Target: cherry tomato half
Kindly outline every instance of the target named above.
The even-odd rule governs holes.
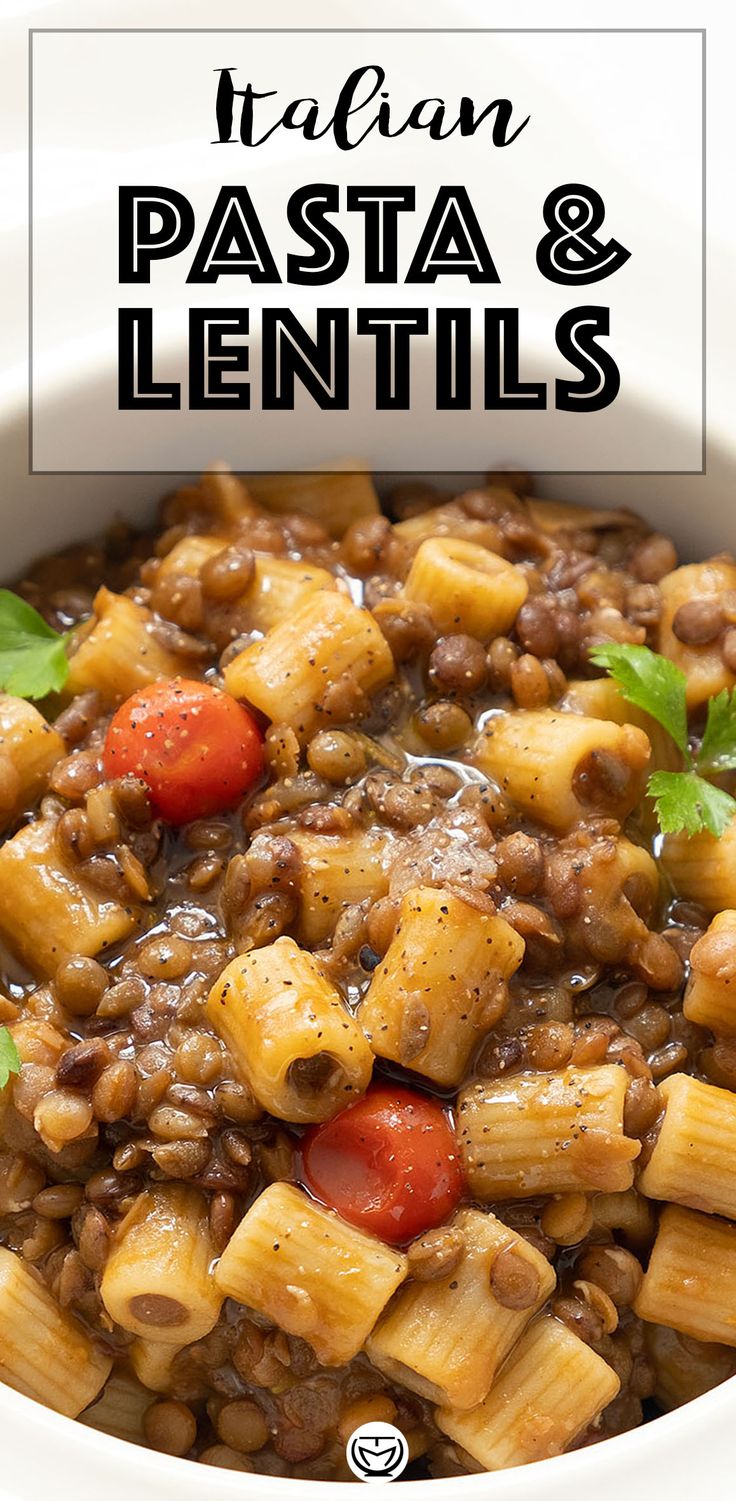
[[[173,825],[199,818],[210,816],[235,805],[262,771],[263,757],[260,733],[249,711],[227,694],[204,683],[180,678],[157,682],[136,692],[118,708],[108,728],[103,755],[104,773],[109,780],[130,773],[146,782],[155,812]]]
[[[365,1095],[331,1120],[309,1130],[302,1142],[303,1183],[316,1197],[354,1225],[392,1244],[404,1243],[445,1220],[457,1206],[463,1185],[454,1133],[445,1111],[435,1102],[406,1088],[379,1085],[370,1088]]]

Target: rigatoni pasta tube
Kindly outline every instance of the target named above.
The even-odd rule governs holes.
[[[303,743],[317,728],[328,725],[335,718],[329,707],[328,689],[346,674],[361,691],[369,694],[393,676],[394,664],[388,645],[369,611],[357,607],[346,594],[326,590],[308,595],[287,619],[270,629],[262,640],[246,647],[225,668],[225,687],[234,697],[245,699],[273,721],[289,724]]]
[[[475,907],[450,891],[419,886],[404,894],[396,934],[381,964],[376,968],[360,1010],[360,1021],[376,1055],[399,1063],[443,1086],[458,1085],[476,1043],[497,1021],[503,1008],[502,987],[520,965],[525,943],[503,918]]]
[[[195,1363],[185,1360],[183,1364],[177,1361],[181,1346],[175,1345],[164,1345],[147,1338],[139,1338],[133,1340],[128,1350],[128,1358],[133,1371],[138,1380],[149,1392],[149,1403],[152,1399],[150,1393],[171,1395],[186,1401],[201,1399],[207,1395],[207,1378]]]
[[[337,920],[346,907],[369,901],[372,905],[388,892],[389,868],[396,847],[387,831],[379,828],[337,835],[326,835],[296,828],[290,836],[300,855],[297,891],[299,906],[297,935],[309,947],[322,944],[334,931]]]
[[[232,603],[237,606],[249,628],[265,632],[289,616],[300,602],[310,594],[323,590],[337,589],[337,577],[325,569],[302,561],[259,554],[255,558],[252,579],[247,588]],[[152,591],[151,602],[154,608],[158,607],[160,583],[181,574],[196,578],[205,563],[226,549],[228,539],[195,535],[182,538],[161,562]]]
[[[152,1392],[144,1387],[133,1375],[123,1371],[113,1371],[99,1399],[78,1419],[86,1426],[132,1443],[146,1444],[143,1422],[144,1415],[154,1400]]]
[[[580,1191],[621,1192],[633,1186],[633,1163],[640,1151],[640,1143],[624,1136],[623,1113],[628,1077],[624,1069],[614,1064],[587,1069],[570,1067],[556,1073],[523,1072],[504,1079],[470,1084],[458,1097],[459,1145],[472,1195],[483,1201],[526,1198],[534,1195]]]
[[[313,956],[286,936],[269,945],[237,957],[227,966],[211,990],[207,1005],[208,1017],[228,1048],[240,1075],[260,1104],[272,1114],[287,1121],[304,1123],[327,1120],[366,1090],[372,1073],[373,1055],[364,1034]]]
[[[181,538],[159,562],[152,588],[151,601],[154,609],[158,608],[158,587],[161,582],[176,577],[196,578],[204,564],[227,548],[227,538],[223,536],[189,534]]]
[[[736,1096],[732,1092],[698,1080],[688,1075],[678,1074],[666,1078],[659,1086],[659,1094],[665,1105],[665,1112],[652,1153],[639,1178],[639,1190],[649,1197],[674,1202],[707,1212],[736,1218]]]
[[[247,486],[241,477],[233,472],[226,464],[218,461],[202,474],[198,485],[181,487],[176,493],[173,506],[168,508],[171,522],[186,519],[193,513],[205,513],[224,526],[231,526],[243,517],[254,514],[257,508]]]
[[[173,1392],[173,1377],[172,1368],[175,1357],[183,1346],[163,1345],[146,1338],[135,1338],[128,1349],[128,1357],[136,1377],[150,1392],[169,1393]]]
[[[555,1272],[545,1257],[520,1235],[491,1214],[471,1209],[458,1213],[449,1227],[461,1235],[464,1249],[459,1263],[444,1279],[404,1284],[367,1343],[367,1353],[374,1364],[390,1379],[443,1406],[466,1410],[483,1400],[506,1356],[556,1286]],[[496,1294],[493,1268],[515,1270],[523,1307],[507,1307]]]
[[[623,820],[644,794],[644,777],[650,757],[649,741],[643,731],[637,727],[549,709],[513,711],[493,716],[485,725],[476,744],[474,759],[484,772],[488,773],[518,806],[531,817],[559,831],[567,830],[594,811]]]
[[[634,1304],[634,1311],[644,1320],[668,1326],[696,1339],[736,1347],[736,1226],[719,1219],[674,1205],[668,1205],[662,1212],[657,1236],[647,1270]]]
[[[439,1428],[473,1457],[485,1470],[492,1471],[517,1466],[561,1454],[617,1395],[621,1381],[609,1365],[564,1324],[546,1315],[535,1321],[513,1350],[485,1400],[467,1413],[443,1406],[435,1415]]]
[[[457,538],[435,537],[426,539],[419,547],[403,589],[405,598],[429,606],[438,629],[443,632],[464,632],[485,641],[510,629],[528,593],[528,586],[521,569],[476,543]]]
[[[655,1373],[654,1397],[665,1410],[672,1410],[713,1388],[736,1373],[736,1354],[727,1347],[713,1343],[705,1343],[683,1335],[673,1329],[661,1325],[647,1324],[645,1328],[645,1347],[649,1362]]]
[[[330,472],[276,473],[250,475],[247,480],[249,492],[259,504],[276,513],[305,512],[320,522],[332,537],[340,538],[352,523],[364,517],[378,514],[380,507],[372,476],[353,461],[353,468],[347,460],[340,467]]]
[[[661,611],[658,628],[657,650],[674,662],[686,674],[688,708],[697,708],[725,688],[730,689],[736,684],[736,675],[727,668],[722,657],[718,637],[704,644],[685,644],[674,632],[673,625],[678,609],[694,600],[706,600],[718,603],[726,592],[736,590],[736,564],[724,557],[680,567],[659,580]]]
[[[126,1330],[155,1342],[180,1347],[206,1336],[218,1319],[222,1298],[211,1271],[216,1252],[210,1235],[207,1200],[196,1188],[180,1184],[160,1184],[142,1193],[115,1231],[100,1287],[102,1300],[110,1316]]]
[[[670,735],[651,715],[627,701],[617,683],[608,676],[594,679],[570,680],[566,694],[559,705],[563,710],[582,714],[594,719],[611,721],[620,725],[630,724],[640,729],[646,734],[651,746],[650,770],[677,770],[682,768],[682,757]]]
[[[711,914],[736,907],[736,817],[718,839],[707,832],[691,835],[683,833],[666,835],[662,842],[660,859],[664,871],[678,897],[699,903]]]
[[[718,1036],[732,1037],[736,1035],[736,910],[726,909],[714,917],[706,933],[694,945],[689,955],[690,975],[683,1002],[683,1010],[686,1017],[698,1025],[709,1028]]]
[[[0,762],[4,771],[0,783],[0,829],[4,828],[45,789],[50,770],[65,753],[65,744],[61,736],[34,706],[22,699],[5,694],[0,694]]]
[[[59,1307],[48,1291],[19,1256],[0,1247],[0,1381],[66,1416],[75,1417],[94,1400],[108,1377],[113,1361],[97,1348],[74,1317]]]
[[[656,1231],[656,1216],[652,1204],[632,1187],[624,1192],[612,1193],[596,1193],[592,1201],[593,1223],[596,1228],[618,1232],[616,1237],[638,1252],[648,1251],[654,1239]]]
[[[237,603],[246,613],[249,628],[267,632],[284,620],[288,620],[299,605],[310,596],[317,593],[337,590],[337,579],[327,570],[309,563],[274,557],[256,556],[253,580]]]
[[[395,535],[412,548],[418,548],[424,540],[439,537],[448,537],[466,540],[489,550],[500,557],[505,557],[506,545],[501,531],[496,522],[490,519],[471,517],[457,501],[450,501],[421,512],[396,523],[394,527]],[[493,492],[499,499],[499,515],[504,510],[518,509],[518,499],[508,490],[499,489]]]
[[[0,932],[10,948],[38,976],[52,976],[61,962],[75,953],[93,957],[129,935],[136,928],[140,910],[132,903],[125,906],[98,891],[62,854],[54,820],[42,818],[23,827],[0,847]]]
[[[406,1276],[406,1256],[342,1221],[336,1214],[319,1206],[297,1188],[278,1181],[266,1189],[246,1213],[224,1251],[215,1273],[221,1293],[263,1314],[287,1332],[307,1340],[323,1365],[343,1365],[360,1351],[387,1302]]]
[[[524,502],[525,513],[535,527],[550,536],[563,539],[569,547],[571,539],[565,538],[565,534],[591,531],[595,532],[611,528],[629,527],[633,519],[630,512],[620,509],[608,509],[583,505],[573,502],[564,502],[527,495]]]
[[[116,595],[103,586],[95,596],[93,621],[80,628],[75,638],[78,644],[70,658],[69,674],[64,689],[64,700],[89,690],[97,690],[106,706],[118,704],[137,690],[161,678],[174,677],[181,669],[181,659],[159,642],[155,634],[155,619],[147,608],[124,595]]]
[[[689,902],[696,902],[709,913],[718,913],[726,908],[736,908],[736,818],[732,819],[718,840],[707,832],[696,835],[665,835],[662,841],[661,864],[677,895]]]

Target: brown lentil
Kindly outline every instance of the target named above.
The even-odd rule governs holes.
[[[490,644],[487,655],[487,665],[489,685],[494,692],[510,691],[512,668],[519,656],[519,649],[505,637],[497,637]]]
[[[555,1317],[560,1319],[575,1334],[587,1344],[594,1345],[599,1343],[604,1333],[604,1322],[598,1310],[581,1297],[561,1295],[554,1298],[551,1307],[551,1311]]]
[[[79,1043],[67,1050],[62,1056],[57,1066],[56,1073],[57,1082],[61,1087],[69,1086],[73,1088],[88,1089],[92,1087],[110,1060],[110,1050],[102,1038],[95,1038],[88,1041]]]
[[[541,708],[547,703],[549,696],[549,682],[542,663],[534,656],[525,654],[512,663],[510,671],[510,685],[514,700],[519,707],[527,709]]]
[[[407,1252],[409,1272],[413,1279],[420,1282],[431,1281],[450,1276],[458,1266],[464,1254],[465,1242],[461,1230],[451,1227],[428,1232],[410,1245]]]
[[[594,1283],[603,1290],[617,1307],[632,1307],[643,1277],[641,1265],[631,1252],[619,1246],[592,1246],[577,1259],[576,1270],[586,1281]]]
[[[89,792],[98,786],[102,779],[102,774],[98,758],[89,752],[76,750],[65,759],[58,762],[50,774],[49,786],[52,791],[71,801],[79,801]]]
[[[133,828],[145,828],[150,821],[151,808],[148,790],[145,782],[131,774],[127,774],[112,783],[113,792],[120,816]]]
[[[398,598],[386,598],[378,601],[374,606],[373,615],[386,640],[396,665],[407,662],[418,655],[424,655],[434,644],[436,632],[431,612],[428,606]]]
[[[228,602],[239,598],[249,587],[255,574],[255,558],[251,549],[242,544],[236,544],[226,547],[222,551],[207,559],[200,569],[200,579],[204,597],[221,602]]]
[[[580,1243],[589,1234],[593,1224],[593,1211],[590,1199],[585,1194],[573,1192],[548,1200],[542,1211],[540,1223],[543,1232],[559,1245],[572,1246]]]
[[[234,1232],[237,1222],[237,1215],[236,1202],[233,1194],[225,1191],[213,1193],[209,1209],[209,1227],[214,1249],[217,1254],[221,1254]]]
[[[631,569],[636,577],[647,583],[657,583],[677,566],[677,553],[671,540],[660,534],[652,533],[636,546],[631,556],[630,563]]]
[[[141,974],[152,979],[176,980],[182,978],[192,966],[192,952],[189,944],[183,939],[171,934],[163,934],[148,941],[138,952],[138,966]]]
[[[223,1054],[220,1042],[205,1032],[192,1031],[185,1037],[176,1050],[174,1062],[179,1077],[186,1082],[201,1085],[211,1085],[220,1077],[223,1065]]]
[[[550,1021],[534,1025],[524,1042],[526,1057],[532,1066],[543,1071],[558,1069],[564,1067],[571,1059],[574,1043],[573,1027],[566,1022]]]
[[[428,671],[430,682],[442,693],[472,694],[479,691],[485,684],[487,671],[485,650],[478,640],[464,633],[441,637],[430,656]]]
[[[732,627],[725,632],[721,642],[721,654],[723,662],[730,672],[736,673],[736,630]]]
[[[117,1059],[104,1069],[94,1084],[91,1099],[93,1111],[97,1120],[108,1124],[123,1119],[133,1112],[137,1096],[137,1078],[134,1066],[129,1060]]]
[[[99,1272],[104,1268],[109,1249],[110,1231],[108,1223],[100,1209],[94,1206],[84,1206],[76,1218],[79,1224],[75,1224],[77,1241],[80,1258],[86,1267],[93,1272]]]
[[[450,700],[439,700],[420,709],[415,716],[414,721],[417,732],[428,747],[437,751],[447,751],[456,750],[467,742],[472,732],[473,726],[471,717],[461,705]]]
[[[73,955],[59,966],[54,977],[54,987],[57,998],[66,1011],[75,1016],[90,1017],[96,1010],[108,985],[108,977],[104,968],[95,959],[80,955]]]
[[[144,1429],[146,1440],[151,1447],[164,1453],[181,1457],[188,1453],[195,1441],[197,1430],[196,1420],[190,1408],[180,1401],[171,1399],[154,1402],[144,1415]]]
[[[529,598],[522,606],[516,618],[515,627],[516,634],[523,650],[537,658],[555,658],[560,642],[560,638],[554,600],[541,594]]]
[[[40,1099],[34,1112],[34,1127],[50,1150],[57,1151],[67,1143],[76,1140],[87,1132],[93,1121],[92,1105],[84,1096],[70,1089],[52,1089]]]
[[[96,1008],[98,1017],[107,1020],[119,1019],[126,1016],[143,1001],[146,992],[143,980],[138,976],[127,976],[111,986],[110,990],[103,992]]]
[[[75,696],[71,703],[54,720],[54,729],[65,739],[67,746],[74,746],[85,739],[97,721],[100,710],[100,695],[93,690]]]
[[[33,1199],[33,1207],[36,1213],[48,1219],[59,1220],[70,1218],[81,1205],[84,1197],[84,1192],[81,1186],[71,1183],[51,1184],[42,1190]]]
[[[661,1112],[662,1106],[656,1089],[650,1079],[643,1077],[631,1079],[627,1087],[624,1108],[624,1133],[633,1137],[641,1137],[652,1127]]]
[[[317,733],[310,742],[307,753],[307,759],[311,770],[331,783],[341,785],[362,774],[366,765],[366,756],[364,747],[356,737],[344,731],[325,730]]]
[[[595,1282],[587,1281],[583,1279],[576,1279],[573,1285],[575,1290],[583,1300],[600,1319],[603,1335],[610,1335],[615,1331],[618,1325],[618,1313],[614,1302],[604,1290]]]
[[[151,1147],[151,1155],[158,1168],[168,1177],[186,1180],[198,1176],[204,1172],[208,1165],[211,1151],[209,1142],[203,1133],[199,1137],[179,1138],[164,1140]]]
[[[690,600],[676,610],[672,623],[672,630],[677,639],[687,645],[703,645],[715,640],[722,630],[725,623],[721,606],[717,598],[705,597]]]
[[[514,1246],[508,1246],[495,1255],[491,1264],[490,1275],[491,1288],[494,1296],[503,1307],[518,1310],[522,1310],[533,1306],[538,1299],[540,1287],[539,1274],[535,1266],[521,1255]]]
[[[656,1050],[650,1057],[649,1064],[653,1079],[657,1081],[678,1070],[687,1062],[687,1048],[681,1043],[673,1041]]]
[[[239,1399],[225,1404],[219,1412],[216,1423],[217,1432],[220,1439],[236,1452],[248,1454],[256,1452],[264,1446],[268,1439],[269,1433],[268,1425],[262,1411],[255,1402],[244,1399]]]
[[[499,843],[496,850],[496,857],[498,864],[499,877],[509,890],[521,896],[528,896],[535,892],[541,883],[545,869],[543,849],[537,839],[518,831],[503,838]]]

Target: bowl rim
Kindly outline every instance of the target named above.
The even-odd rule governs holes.
[[[649,1478],[656,1464],[666,1484],[669,1501],[691,1494],[691,1479],[707,1480],[709,1458],[715,1475],[724,1457],[717,1444],[728,1439],[728,1420],[736,1400],[736,1375],[680,1407],[638,1427],[573,1452],[506,1470],[424,1480],[392,1482],[400,1501],[470,1501],[498,1501],[531,1501],[542,1482],[546,1501],[568,1501],[571,1488],[585,1482],[608,1486],[627,1481],[636,1467]],[[202,1501],[202,1467],[134,1444],[70,1419],[13,1390],[0,1381],[0,1426],[3,1436],[3,1494],[15,1501],[45,1496],[56,1472],[74,1477],[75,1501],[98,1501],[100,1479],[109,1482],[107,1501],[128,1501],[132,1484],[140,1483],[146,1496],[166,1498],[177,1493],[178,1501]],[[212,1496],[227,1501],[236,1494],[244,1501],[298,1501],[308,1495],[304,1488],[327,1484],[333,1501],[354,1501],[356,1482],[304,1480],[208,1467],[206,1485]],[[27,418],[27,390],[15,376],[0,387],[0,439]],[[23,1475],[30,1451],[33,1463],[43,1467],[45,1490],[29,1490]],[[90,372],[87,367],[72,376],[75,388],[89,386]],[[59,384],[55,381],[43,390],[44,399],[53,399]],[[38,479],[64,478],[63,472],[56,476],[39,474]]]
[[[392,1494],[404,1501],[437,1501],[440,1494],[449,1501],[471,1501],[482,1496],[492,1501],[527,1501],[543,1483],[548,1501],[556,1501],[588,1481],[626,1479],[635,1469],[649,1476],[652,1463],[667,1456],[670,1465],[688,1454],[703,1479],[703,1445],[713,1439],[717,1424],[733,1412],[736,1377],[732,1377],[711,1390],[645,1424],[569,1453],[504,1470],[426,1480],[394,1481]],[[66,1417],[7,1387],[0,1384],[0,1413],[5,1445],[12,1435],[11,1457],[16,1450],[27,1454],[26,1442],[35,1439],[43,1443],[44,1458],[52,1444],[67,1475],[67,1464],[90,1464],[88,1476],[76,1492],[80,1501],[97,1494],[98,1470],[118,1478],[110,1496],[115,1501],[137,1480],[162,1496],[177,1494],[178,1501],[201,1501],[203,1480],[200,1465],[139,1446]],[[236,1495],[249,1501],[296,1501],[307,1494],[302,1488],[327,1485],[333,1501],[348,1501],[356,1496],[354,1481],[324,1481],[242,1472],[211,1466],[207,1474],[207,1491],[226,1500]],[[670,1489],[673,1473],[663,1471],[671,1501],[681,1493]],[[16,1491],[18,1501],[31,1492]],[[15,1479],[12,1468],[6,1479]]]

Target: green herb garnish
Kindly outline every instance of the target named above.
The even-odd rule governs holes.
[[[595,647],[590,652],[591,662],[606,670],[619,687],[625,700],[649,713],[668,733],[681,753],[686,768],[681,771],[657,771],[650,776],[646,794],[653,799],[660,828],[663,833],[685,832],[690,835],[706,831],[719,838],[736,815],[736,799],[707,780],[705,776],[736,768],[736,690],[725,690],[709,700],[704,733],[698,755],[693,755],[688,742],[686,694],[687,681],[685,675],[674,663],[644,646],[612,643]]]
[[[69,671],[69,663],[64,649],[71,632],[60,634],[53,630],[33,607],[17,595],[6,589],[0,589],[0,688],[19,697],[30,699],[39,699],[63,687]]]
[[[8,1081],[11,1074],[19,1074],[21,1062],[13,1037],[6,1026],[0,1026],[0,1089],[4,1088]]]

